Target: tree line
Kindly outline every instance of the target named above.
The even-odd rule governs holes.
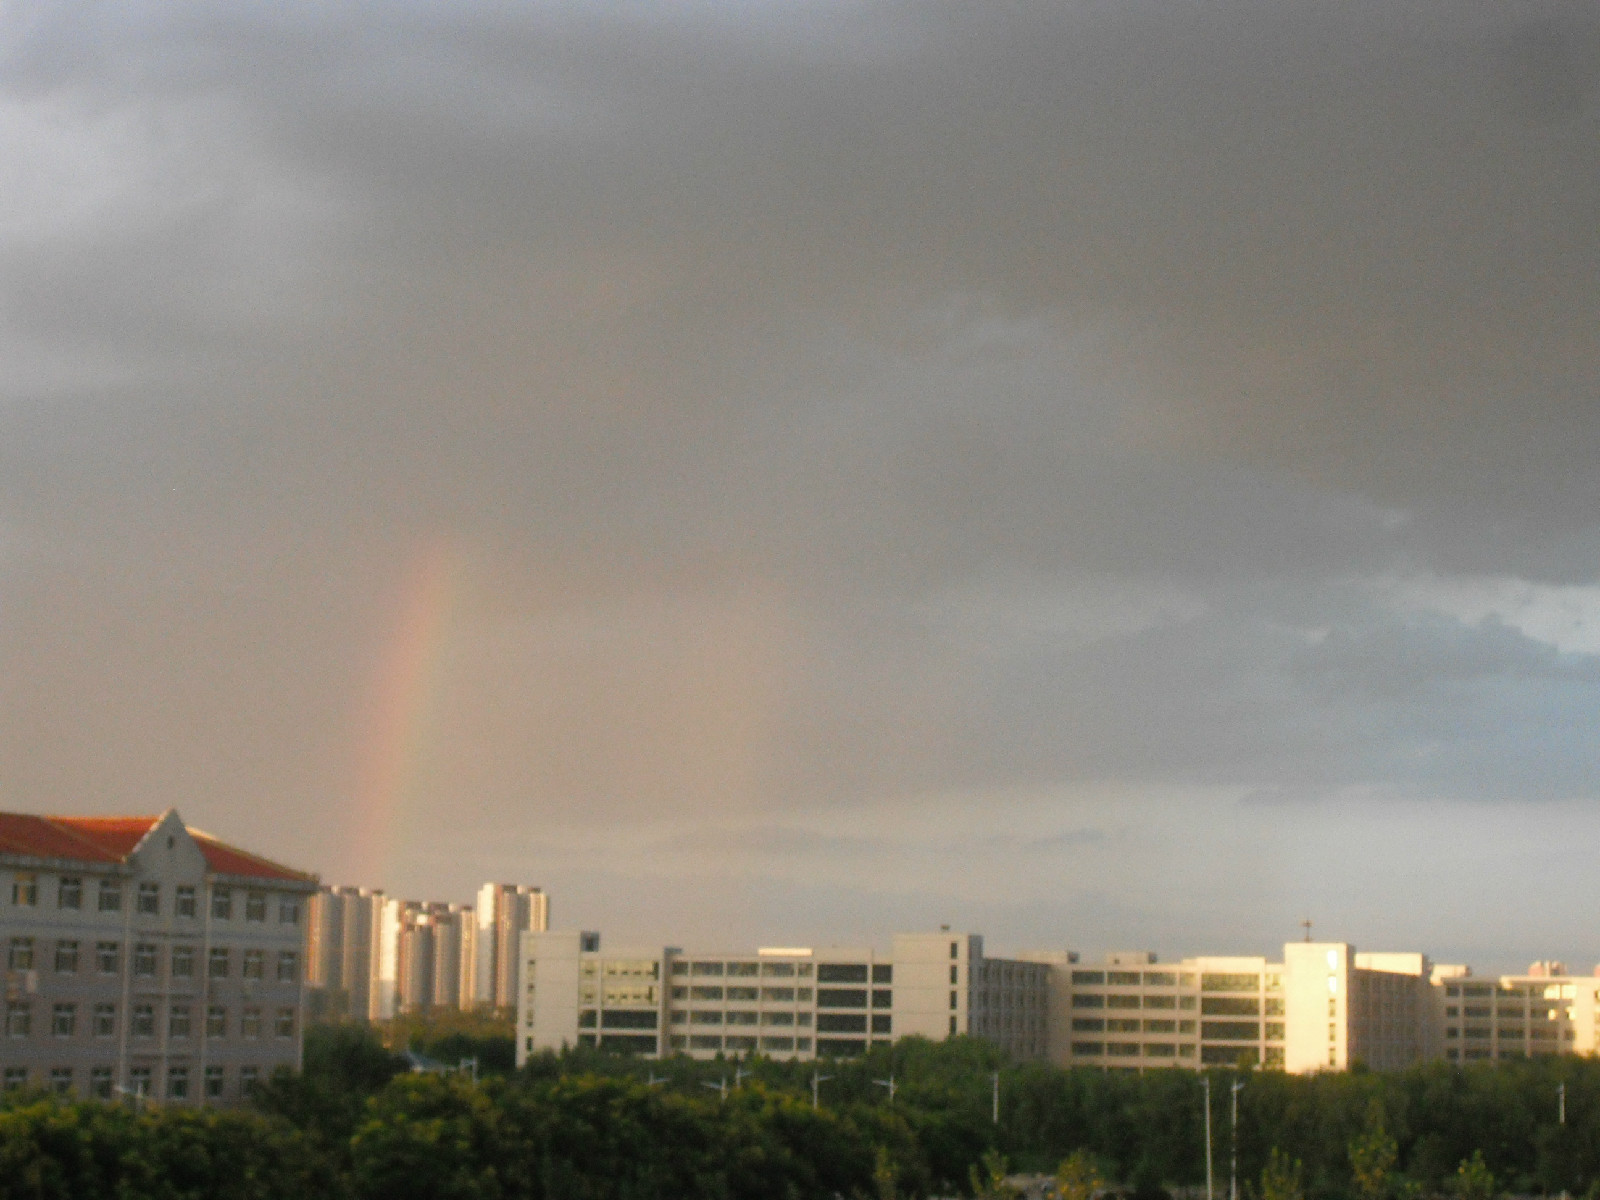
[[[258,1200],[733,1200],[1007,1194],[1006,1176],[1019,1170],[1054,1174],[1066,1200],[1088,1200],[1111,1189],[1145,1200],[1203,1185],[1207,1169],[1203,1076],[1177,1069],[1135,1073],[1006,1063],[995,1048],[975,1038],[934,1043],[909,1038],[857,1060],[820,1062],[641,1060],[586,1049],[539,1056],[514,1071],[498,1040],[461,1029],[416,1032],[411,1047],[448,1062],[476,1057],[481,1075],[416,1073],[370,1028],[339,1026],[308,1029],[304,1071],[278,1074],[242,1109],[207,1110],[64,1102],[25,1092],[0,1097],[0,1200],[106,1196],[126,1200]],[[1252,1200],[1407,1200],[1444,1195],[1479,1200],[1510,1192],[1600,1196],[1600,1061],[1551,1057],[1461,1068],[1437,1062],[1394,1073],[1211,1072],[1212,1155],[1219,1200],[1226,1195],[1235,1151],[1241,1194]],[[1237,1128],[1227,1100],[1239,1081]]]

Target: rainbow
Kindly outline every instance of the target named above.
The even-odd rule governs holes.
[[[439,537],[424,544],[405,570],[393,629],[385,644],[372,690],[355,783],[354,879],[366,886],[382,886],[381,869],[393,860],[397,832],[407,827],[406,814],[425,738],[430,696],[435,689],[448,630],[456,562],[447,541]]]

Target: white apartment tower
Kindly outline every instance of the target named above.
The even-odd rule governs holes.
[[[476,924],[471,999],[474,1004],[500,1008],[513,1008],[517,1003],[518,969],[521,937],[524,932],[548,930],[549,898],[539,887],[490,882],[479,888],[476,907]]]

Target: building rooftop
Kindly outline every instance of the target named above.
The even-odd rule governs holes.
[[[125,862],[141,841],[162,818],[153,816],[87,817],[0,813],[0,854],[104,864]],[[213,872],[232,876],[315,885],[316,876],[292,869],[222,841],[210,835],[185,826]]]

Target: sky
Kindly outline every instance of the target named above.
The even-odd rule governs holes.
[[[55,813],[162,812],[333,881],[419,898],[466,899],[485,878],[543,885],[557,925],[680,946],[873,942],[944,923],[985,933],[988,947],[1266,954],[1301,933],[1502,970],[1553,956],[1586,973],[1600,957],[1594,866],[1600,815],[1600,10],[1571,0],[798,2],[95,5],[3,0],[0,25],[0,808]]]

